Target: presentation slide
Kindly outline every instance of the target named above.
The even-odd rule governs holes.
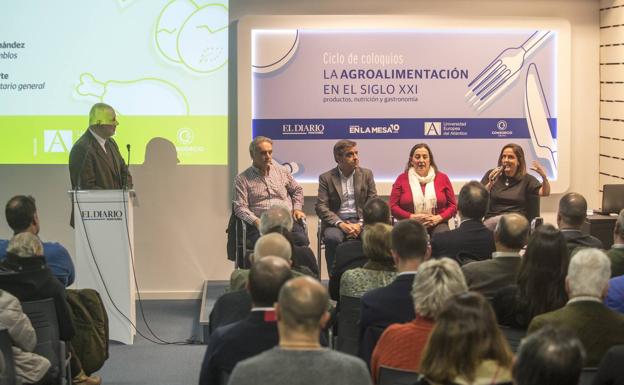
[[[119,125],[114,138],[122,149],[132,144],[132,164],[143,164],[151,139],[164,138],[175,146],[180,164],[195,165],[227,165],[227,116],[228,0],[207,1],[177,0],[58,0],[9,1],[3,5],[3,19],[0,37],[0,164],[68,164],[70,146],[87,130],[89,110],[94,103],[104,102],[116,109]]]
[[[274,139],[274,156],[279,162],[290,164],[300,182],[315,182],[321,173],[335,166],[332,151],[333,144],[340,139],[357,140],[360,154],[360,165],[373,169],[377,181],[393,181],[406,167],[411,146],[422,141],[429,144],[439,169],[455,180],[480,179],[488,169],[495,167],[502,147],[511,141],[524,147],[528,168],[535,159],[544,166],[551,180],[556,180],[558,175],[557,46],[558,32],[550,29],[514,28],[479,29],[473,28],[451,29],[447,28],[379,30],[271,29],[252,29],[252,136],[264,135]]]

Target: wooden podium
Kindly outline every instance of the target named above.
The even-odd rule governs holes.
[[[76,272],[75,287],[79,289],[90,288],[97,290],[102,298],[109,318],[109,339],[132,345],[136,329],[131,324],[136,325],[135,304],[135,284],[133,270],[134,247],[132,191],[124,190],[84,190],[70,192],[74,209],[75,237],[75,264]]]

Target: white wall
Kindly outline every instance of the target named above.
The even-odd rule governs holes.
[[[624,63],[624,15],[624,0],[601,0],[600,5],[600,123],[600,179],[599,188],[601,192],[603,184],[624,184]]]
[[[205,166],[165,167],[156,160],[155,164],[131,168],[141,206],[135,210],[137,280],[145,298],[187,298],[197,296],[204,279],[227,279],[232,266],[225,258],[225,228],[229,214],[230,200],[230,169],[224,166]],[[591,206],[598,207],[599,145],[599,4],[597,0],[429,0],[425,1],[319,0],[315,1],[271,0],[230,0],[231,21],[246,15],[266,14],[418,14],[465,17],[476,16],[558,17],[570,21],[572,40],[572,139],[572,171],[571,190],[578,191],[587,197]],[[13,194],[26,193],[36,197],[42,222],[42,239],[59,241],[74,251],[73,233],[68,225],[70,203],[66,191],[69,186],[67,167],[53,166],[0,166],[0,203],[4,204]],[[542,200],[542,211],[548,221],[553,221],[559,195]],[[304,204],[310,223],[315,225],[316,219],[313,215],[314,198],[309,196]],[[0,237],[10,237],[10,231],[4,224],[0,229]],[[309,236],[314,239],[316,229],[312,228]]]

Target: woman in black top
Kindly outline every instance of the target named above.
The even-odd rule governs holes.
[[[499,156],[498,167],[487,171],[480,182],[490,191],[489,207],[485,217],[485,223],[487,227],[493,230],[501,214],[517,212],[527,216],[527,201],[530,196],[548,196],[550,192],[550,185],[547,178],[545,169],[535,160],[531,169],[539,174],[542,180],[541,184],[534,176],[527,173],[527,168],[523,148],[516,144],[511,143],[504,146]]]
[[[570,259],[566,245],[565,239],[560,231],[551,225],[547,224],[539,227],[531,237],[521,263],[517,277],[516,284],[500,290],[493,299],[493,305],[499,324],[521,329],[526,329],[533,318],[538,315],[558,309],[564,306],[568,299],[565,289],[565,280]]]

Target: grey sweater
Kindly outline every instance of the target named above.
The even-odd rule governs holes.
[[[366,365],[361,359],[328,349],[308,350],[288,350],[277,347],[238,363],[234,369],[228,383],[230,385],[327,385],[335,384],[346,385],[368,385],[372,384]]]

